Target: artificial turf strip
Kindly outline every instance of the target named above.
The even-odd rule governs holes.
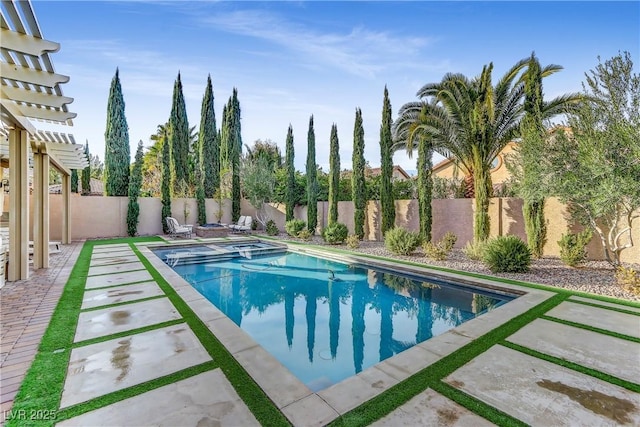
[[[321,251],[333,252],[339,254],[397,263],[414,267],[425,268],[455,274],[525,287],[548,291],[556,293],[579,296],[610,303],[637,308],[640,308],[640,304],[632,301],[618,299],[610,297],[556,287],[548,285],[538,284],[476,273],[450,269],[445,267],[435,266],[429,264],[416,262],[361,253],[333,247],[325,246],[320,247],[310,245],[306,243],[291,241],[285,243],[297,246],[302,246]],[[259,236],[267,240],[277,241],[279,240],[266,236]],[[578,302],[573,300],[571,302]]]
[[[138,334],[175,325],[184,323],[184,319],[175,319],[164,322],[143,327],[120,332],[103,336],[92,338],[78,342],[72,344],[72,348],[77,348],[111,340],[121,338]]]
[[[459,391],[454,392],[447,388],[442,386],[441,380],[449,375],[459,368],[520,329],[564,301],[569,295],[557,294],[529,310],[517,316],[506,323],[494,329],[396,385],[351,411],[332,421],[331,426],[362,426],[367,425],[383,417],[406,402],[419,393],[429,388],[442,392],[448,397],[470,410],[498,425],[509,426],[519,426],[523,425],[520,421],[486,404]]]
[[[541,316],[541,318],[547,320],[590,331],[613,337],[637,343],[640,343],[640,338],[619,333],[583,324],[553,317],[549,316]]]
[[[167,295],[155,295],[139,299],[111,304],[100,306],[83,309],[81,309],[81,313],[96,311],[103,309],[107,309],[139,303],[144,302],[151,300],[165,298]],[[129,284],[124,285],[128,286]]]
[[[640,394],[640,385],[603,372],[574,363],[561,358],[556,357],[507,341],[499,343],[504,346],[536,358],[544,360],[567,368],[583,374],[588,375],[601,380]]]
[[[215,361],[209,361],[177,372],[120,390],[63,409],[58,412],[56,422],[75,417],[90,411],[104,407],[141,394],[191,377],[217,368]]]
[[[580,304],[597,308],[600,308],[618,312],[625,314],[628,314],[640,317],[640,312],[632,311],[621,308],[609,306],[602,305],[595,303],[588,302],[581,300],[570,299],[569,302]]]
[[[203,346],[216,362],[240,397],[256,418],[262,425],[277,426],[286,426],[290,425],[287,419],[249,375],[189,307],[166,281],[163,277],[140,252],[135,246],[134,251],[158,285],[167,296],[200,341]]]

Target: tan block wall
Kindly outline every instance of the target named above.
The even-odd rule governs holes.
[[[120,237],[127,235],[126,218],[128,202],[128,197],[87,197],[71,194],[71,220],[72,240],[97,238]],[[432,237],[437,242],[447,232],[454,232],[458,238],[456,247],[460,249],[473,239],[473,221],[474,199],[438,199],[432,201],[433,216]],[[522,200],[515,198],[494,198],[490,200],[491,236],[514,234],[526,241],[522,211]],[[567,207],[555,198],[548,198],[545,205],[545,213],[547,228],[547,241],[544,248],[546,256],[559,256],[558,240],[568,232],[579,232],[583,228],[579,226],[571,227],[567,219]],[[156,198],[140,198],[140,220],[138,228],[138,235],[151,235],[162,234],[161,219],[161,200]],[[398,200],[396,204],[396,224],[412,231],[419,230],[419,221],[417,200]],[[173,199],[172,204],[172,215],[181,223],[195,224],[197,220],[197,204],[195,199]],[[368,201],[365,225],[365,240],[381,240],[380,226],[381,218],[379,201]],[[50,240],[61,240],[62,218],[62,195],[52,194],[50,198]],[[635,246],[622,252],[622,262],[640,263],[640,217],[632,224],[632,238]],[[350,233],[354,230],[353,218],[354,208],[352,202],[339,202],[339,221],[347,225]],[[281,231],[285,230],[285,207],[282,203],[264,206],[266,210]],[[589,259],[605,259],[598,235],[594,235],[587,248]],[[327,223],[328,202],[318,202],[318,234]],[[217,222],[218,203],[212,199],[206,199],[207,222]],[[224,200],[222,223],[231,223],[231,200]],[[244,199],[241,205],[241,214],[256,217],[255,209]],[[307,210],[306,206],[295,207],[294,217],[306,221]],[[4,212],[8,211],[9,197],[4,197]],[[33,207],[30,199],[30,223],[33,224]],[[185,219],[185,205],[188,213]]]

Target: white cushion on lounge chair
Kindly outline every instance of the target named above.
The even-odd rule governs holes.
[[[251,216],[246,216],[243,225],[240,225],[240,220],[238,226],[234,228],[237,231],[250,231],[252,227],[253,220]]]
[[[192,231],[192,225],[180,225],[176,219],[172,217],[166,217],[167,225],[169,229],[169,234],[174,236],[183,235],[188,235],[188,237],[191,237]]]
[[[231,224],[227,227],[233,230],[237,229],[236,228],[244,225],[244,222],[246,218],[246,216],[240,216],[238,220],[235,224]]]

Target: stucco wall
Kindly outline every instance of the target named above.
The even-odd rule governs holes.
[[[72,240],[82,239],[127,236],[126,219],[128,197],[84,197],[73,193],[71,197],[71,218]],[[432,201],[433,217],[432,238],[437,241],[448,231],[455,233],[458,237],[456,248],[462,248],[473,239],[473,199],[438,199]],[[522,200],[515,198],[492,198],[490,202],[490,236],[514,234],[526,241],[522,211]],[[544,248],[546,256],[559,256],[558,241],[563,233],[582,231],[581,226],[571,226],[567,218],[567,207],[554,198],[548,198],[545,205],[545,219],[547,226],[547,241]],[[156,198],[140,198],[140,220],[138,230],[138,235],[153,235],[162,233],[161,220],[161,200]],[[396,204],[396,224],[413,231],[418,231],[419,223],[417,200],[398,200]],[[172,215],[181,223],[197,224],[197,205],[195,199],[173,199],[172,204]],[[368,201],[365,225],[365,238],[369,240],[381,240],[380,226],[381,215],[378,201]],[[51,194],[50,199],[50,240],[61,240],[62,215],[62,195]],[[636,219],[631,230],[635,246],[622,252],[623,262],[640,263],[640,219]],[[284,230],[285,220],[285,206],[281,204],[265,205],[265,210],[280,230]],[[351,234],[354,230],[352,202],[338,202],[339,221],[346,224]],[[587,247],[589,259],[604,259],[604,254],[597,234]],[[327,224],[328,202],[318,202],[318,232]],[[218,203],[212,199],[206,199],[207,222],[217,222]],[[231,223],[231,200],[224,200],[221,223]],[[241,205],[241,214],[256,217],[255,209],[244,199]],[[307,207],[302,205],[294,210],[294,217],[307,221]],[[4,197],[4,212],[8,211],[9,197]],[[31,203],[30,220],[32,225],[33,211]],[[185,219],[185,205],[188,213]]]

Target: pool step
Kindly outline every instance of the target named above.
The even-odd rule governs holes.
[[[181,252],[173,254],[169,254],[165,256],[164,262],[171,266],[218,262],[228,261],[235,258],[250,258],[258,256],[269,255],[286,252],[286,248],[276,247],[272,248],[257,248],[237,249],[221,252],[206,251],[202,252]]]

